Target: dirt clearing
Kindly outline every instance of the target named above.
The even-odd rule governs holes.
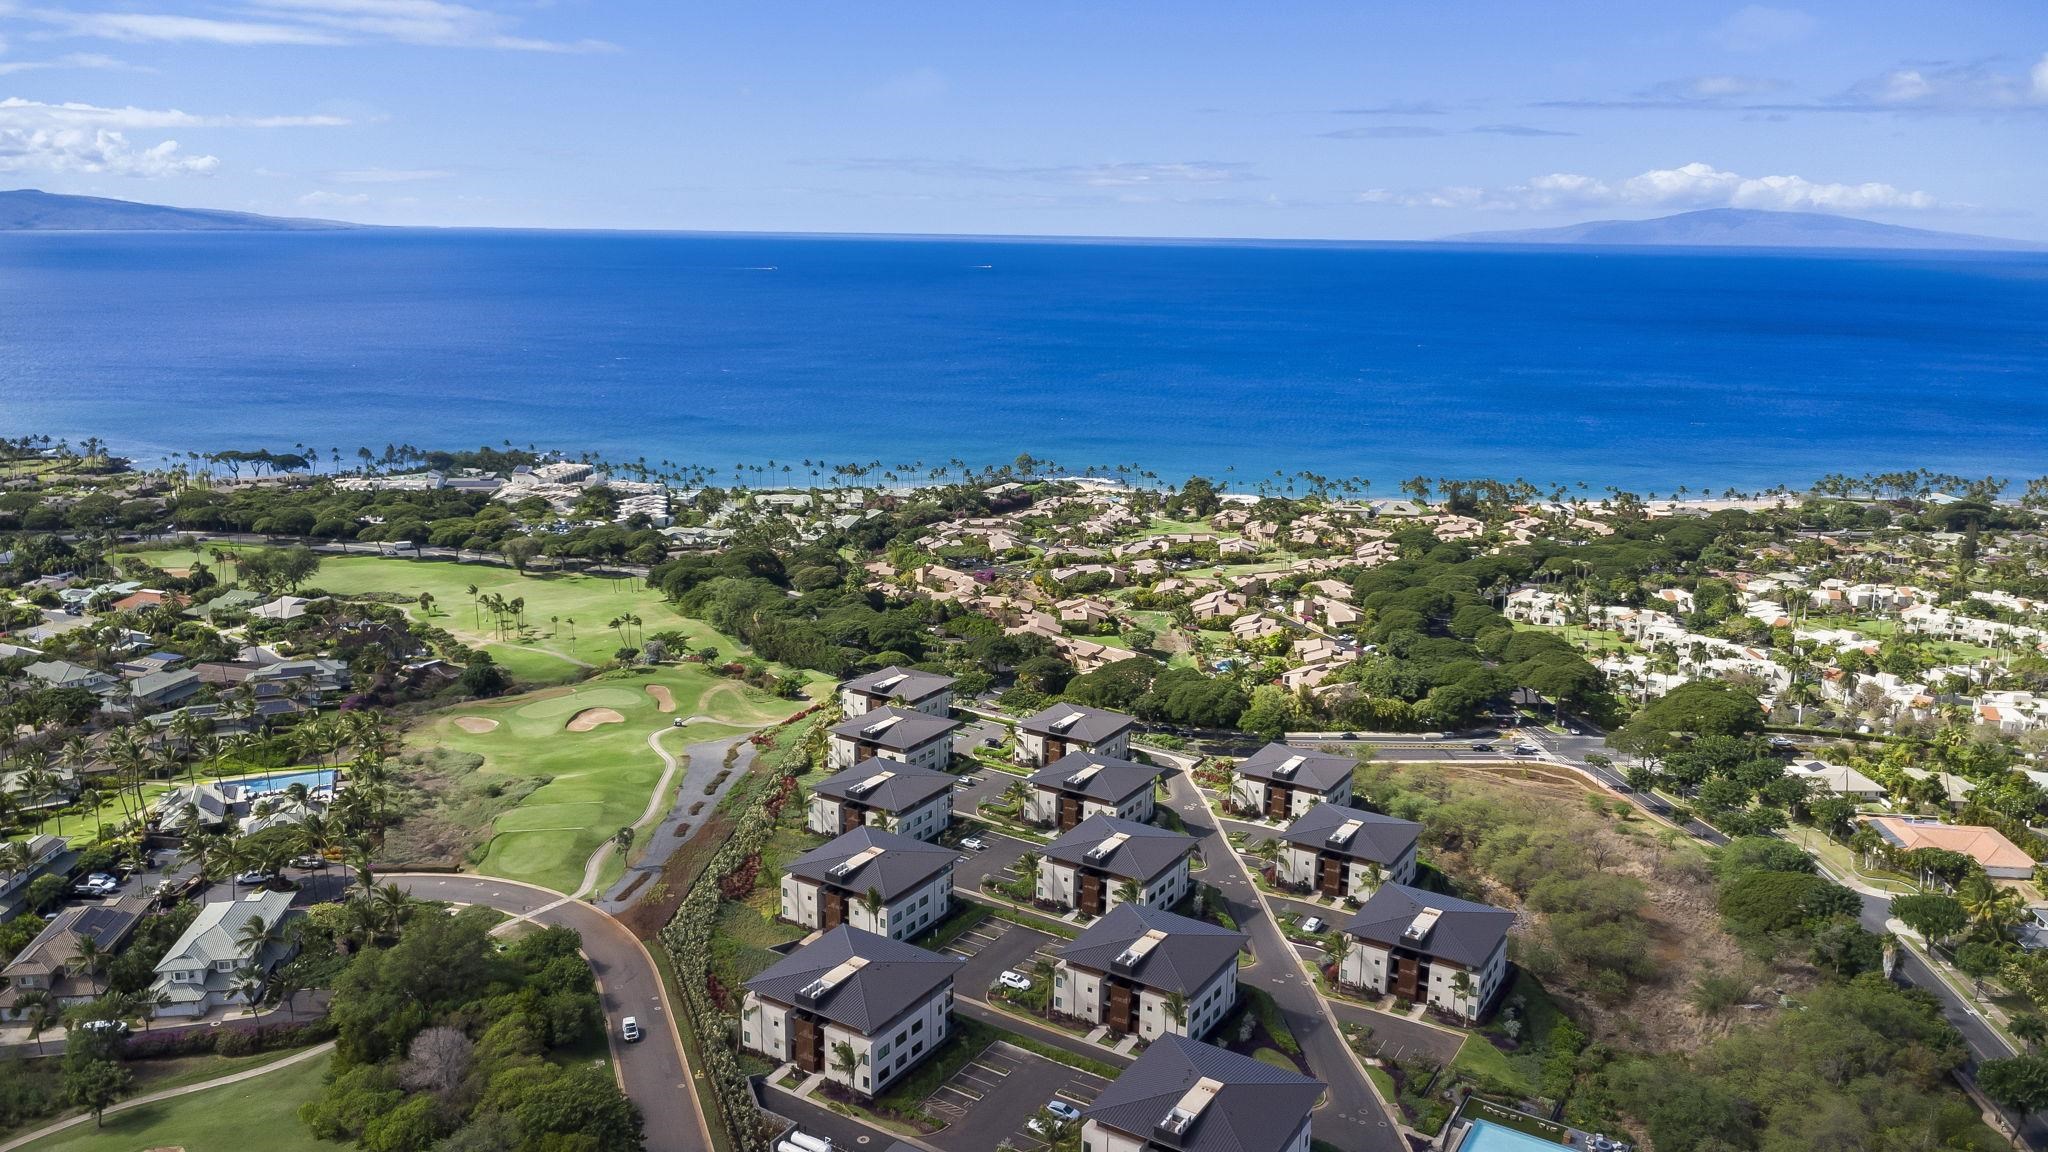
[[[675,704],[671,690],[667,685],[650,684],[645,686],[645,690],[654,700],[660,713],[672,713],[675,709]]]

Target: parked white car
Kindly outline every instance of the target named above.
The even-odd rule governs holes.
[[[999,974],[997,982],[1003,987],[1018,991],[1029,990],[1032,986],[1032,981],[1027,977],[1013,970],[1005,970]]]

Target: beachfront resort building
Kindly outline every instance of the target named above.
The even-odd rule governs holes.
[[[1284,846],[1275,861],[1276,877],[1283,884],[1303,886],[1324,897],[1362,899],[1384,883],[1407,884],[1415,878],[1417,845],[1422,825],[1418,823],[1335,804],[1319,804],[1304,813],[1278,834]]]
[[[1294,819],[1320,803],[1348,805],[1352,797],[1353,774],[1358,762],[1352,758],[1271,743],[1238,763],[1233,772],[1232,800],[1239,810],[1279,821]]]
[[[1120,1035],[1135,1033],[1147,1041],[1169,1033],[1200,1038],[1230,1013],[1237,999],[1237,960],[1248,939],[1244,934],[1165,911],[1122,903],[1058,950],[1053,980],[1053,1010]]]
[[[781,917],[809,929],[828,930],[843,924],[896,939],[905,939],[944,917],[950,909],[954,856],[953,850],[865,825],[847,832],[792,861],[780,884]]]
[[[1087,1152],[1308,1152],[1311,1142],[1310,1114],[1325,1089],[1321,1082],[1249,1057],[1182,1036],[1162,1035],[1083,1112],[1082,1147]]]
[[[814,787],[808,810],[807,828],[822,835],[835,836],[865,826],[878,827],[915,840],[934,841],[951,821],[951,792],[958,779],[948,774],[911,768],[886,759],[874,759],[821,781]]]
[[[1517,916],[1514,912],[1393,883],[1382,885],[1344,927],[1346,949],[1339,971],[1339,983],[1429,1006],[1463,1020],[1477,1020],[1486,1010],[1507,976],[1506,941]]]
[[[1151,822],[1156,806],[1154,789],[1159,775],[1157,768],[1091,752],[1068,755],[1029,776],[1024,814],[1028,821],[1065,831],[1098,814],[1143,823]]]
[[[842,924],[775,963],[747,983],[741,1016],[741,1046],[775,1061],[787,1061],[804,1073],[817,1073],[865,1097],[874,1097],[945,1042],[949,1032],[955,974],[966,962]]]
[[[922,770],[943,770],[951,764],[951,734],[960,724],[941,716],[883,706],[845,720],[829,729],[828,764],[835,771],[853,768],[875,759]]]
[[[950,712],[955,678],[945,675],[894,666],[843,682],[838,689],[843,712],[849,717],[856,717],[878,709],[890,707],[945,718]]]
[[[1126,715],[1110,711],[1083,707],[1061,702],[1019,722],[1018,761],[1030,767],[1045,767],[1072,753],[1089,752],[1112,758],[1127,758],[1134,720]]]
[[[1042,848],[1036,883],[1036,898],[1061,908],[1078,910],[1088,915],[1101,915],[1131,901],[1152,908],[1171,908],[1190,890],[1189,869],[1196,842],[1189,835],[1098,814],[1085,820]]]

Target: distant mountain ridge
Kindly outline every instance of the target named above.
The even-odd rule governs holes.
[[[1443,237],[1439,242],[1448,243],[1616,246],[1659,246],[2010,251],[2039,251],[2048,246],[2025,241],[1921,229],[1821,213],[1726,208],[1701,210],[1645,220],[1603,220],[1549,228],[1466,233]]]
[[[301,231],[357,229],[365,226],[340,221],[275,217],[232,211],[180,208],[105,198],[54,194],[31,189],[0,191],[0,231]]]

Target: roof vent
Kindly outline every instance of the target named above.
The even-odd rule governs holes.
[[[1167,938],[1168,933],[1159,929],[1151,929],[1116,956],[1112,962],[1113,968],[1119,972],[1127,973],[1133,969],[1163,941]]]
[[[1356,833],[1365,824],[1362,820],[1350,819],[1331,833],[1326,840],[1327,846],[1340,848],[1347,845]]]
[[[831,879],[841,879],[854,873],[885,852],[883,846],[868,846],[853,856],[829,868],[827,874]]]
[[[1426,941],[1442,914],[1440,909],[1424,907],[1401,933],[1404,942],[1420,944]]]
[[[1051,721],[1047,726],[1051,731],[1064,733],[1083,718],[1083,714],[1077,711]]]
[[[1305,761],[1305,756],[1295,755],[1289,757],[1274,768],[1274,775],[1283,779],[1290,779]]]
[[[1084,854],[1084,860],[1092,865],[1106,860],[1112,855],[1130,838],[1130,834],[1119,832],[1110,836]]]
[[[1068,777],[1065,782],[1066,787],[1079,788],[1084,786],[1102,769],[1100,764],[1091,764]]]
[[[797,993],[799,1001],[805,1004],[814,1004],[842,984],[853,975],[865,967],[868,962],[867,957],[853,956],[805,986]]]
[[[891,715],[861,729],[861,736],[865,738],[874,738],[881,735],[900,722],[904,718],[896,715]]]
[[[895,773],[891,771],[883,771],[870,776],[859,782],[852,785],[848,790],[849,794],[857,797],[866,795],[894,777]]]
[[[907,673],[898,673],[876,682],[871,686],[871,690],[882,693],[889,693],[910,678]]]
[[[1154,1140],[1174,1148],[1181,1147],[1192,1127],[1223,1087],[1223,1083],[1208,1077],[1202,1077],[1185,1093],[1176,1104],[1155,1126]]]

